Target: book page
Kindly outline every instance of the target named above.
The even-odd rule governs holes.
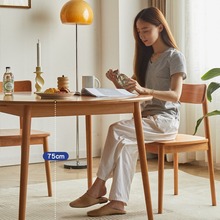
[[[138,95],[136,94],[131,93],[124,89],[118,89],[102,88],[83,88],[81,92],[82,95],[90,95],[98,97],[133,97]]]

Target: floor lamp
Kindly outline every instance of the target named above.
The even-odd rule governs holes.
[[[76,29],[76,73],[75,77],[76,81],[76,90],[75,94],[78,95],[80,94],[78,86],[78,25],[88,25],[92,23],[93,19],[93,12],[89,4],[82,0],[69,0],[62,8],[60,14],[60,18],[62,23],[65,24],[75,25]],[[71,163],[64,164],[64,167],[67,168],[79,169],[86,168],[86,163],[80,161],[79,156],[79,116],[76,116],[76,163],[73,164]]]

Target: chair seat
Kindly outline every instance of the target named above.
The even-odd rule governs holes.
[[[1,147],[14,146],[19,146],[21,145],[22,129],[0,129],[0,145]],[[50,136],[50,133],[42,131],[35,130],[31,130],[30,143],[30,145],[33,145],[42,144],[42,139],[47,137]]]
[[[0,137],[3,138],[11,138],[15,137],[19,135],[22,135],[22,129],[0,129]],[[51,133],[42,131],[36,130],[31,130],[31,137],[43,137],[50,136],[50,134]]]
[[[187,144],[187,142],[191,142],[188,144],[195,143],[193,144],[204,142],[208,142],[208,139],[204,138],[206,137],[192,135],[184,134],[177,134],[176,138],[174,140],[164,141],[159,141],[156,143],[162,143],[160,144],[168,145]]]
[[[158,149],[159,147],[163,147],[165,151],[165,153],[184,152],[191,152],[199,150],[205,150],[207,149],[207,145],[208,139],[207,139],[204,137],[192,135],[184,134],[177,134],[176,138],[174,140],[164,141],[160,141],[146,144],[146,148],[147,152],[152,153],[158,153]],[[191,148],[188,147],[191,146]]]

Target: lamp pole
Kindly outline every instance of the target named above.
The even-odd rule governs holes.
[[[75,27],[76,25],[76,37],[75,35],[76,39],[76,90],[75,95],[80,95],[80,94],[78,86],[78,26],[76,23]]]
[[[76,90],[75,95],[80,95],[80,93],[78,90],[78,41],[78,35],[77,31],[78,27],[77,25],[79,24],[84,25],[88,25],[92,23],[93,19],[93,12],[89,4],[82,0],[69,0],[68,2],[64,4],[61,10],[60,14],[60,18],[63,24],[75,24],[76,26]],[[79,116],[76,116],[76,164],[69,163],[65,164],[64,163],[64,168],[82,169],[87,167],[86,163],[79,161]]]
[[[79,116],[76,116],[76,159],[75,163],[69,162],[64,164],[64,168],[71,169],[82,169],[87,168],[87,165],[85,161],[80,161],[79,156]],[[78,84],[79,84],[78,79],[78,26],[76,23],[76,90],[75,95],[80,95]]]

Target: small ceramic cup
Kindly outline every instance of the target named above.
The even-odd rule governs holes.
[[[94,76],[82,76],[82,88],[100,88],[101,84],[99,80]]]

